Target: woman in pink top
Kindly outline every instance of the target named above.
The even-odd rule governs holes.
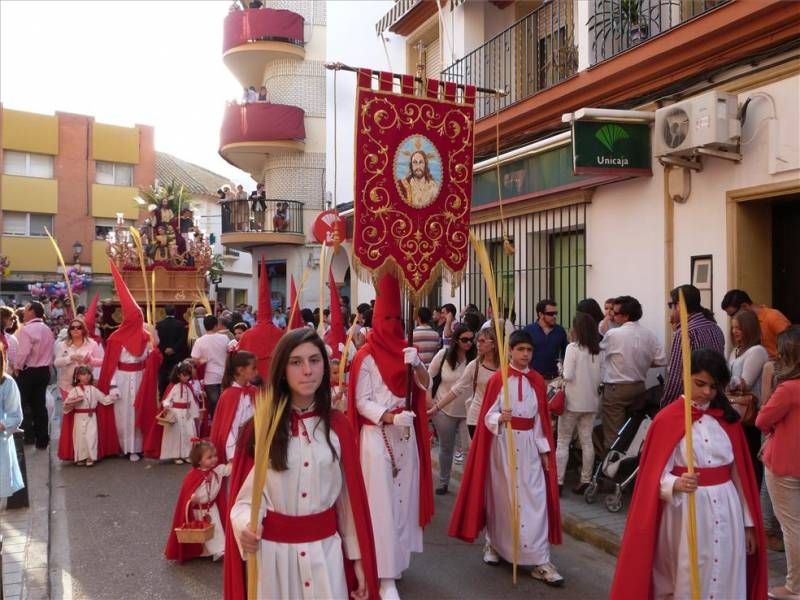
[[[77,366],[84,365],[97,369],[102,365],[104,353],[102,347],[89,336],[84,322],[79,319],[74,319],[69,322],[67,339],[55,344],[53,365],[57,368],[58,376],[58,386],[64,400],[72,388],[73,372]]]
[[[775,372],[778,384],[768,401],[761,408],[756,419],[756,426],[768,435],[763,454],[765,468],[765,479],[775,512],[783,532],[787,565],[786,585],[769,589],[769,598],[800,600],[800,326],[793,325],[777,336],[778,357]]]

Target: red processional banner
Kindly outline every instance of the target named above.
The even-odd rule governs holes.
[[[414,77],[401,75],[398,94],[394,74],[361,69],[359,73],[356,107],[353,263],[361,276],[375,279],[388,272],[396,275],[415,299],[428,292],[441,276],[448,278],[455,287],[460,281],[468,258],[473,155],[475,87],[467,86],[460,94],[456,84],[428,79],[424,96],[414,95]],[[377,75],[377,89],[373,89],[373,75]]]

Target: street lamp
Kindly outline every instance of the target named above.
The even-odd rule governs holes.
[[[73,252],[73,262],[78,263],[82,252],[83,251],[83,247],[80,241],[76,241],[72,246]]]

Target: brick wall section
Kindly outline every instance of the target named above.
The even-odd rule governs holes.
[[[323,192],[325,165],[325,153],[300,153],[269,156],[266,161],[264,172],[264,179],[267,197],[272,198],[294,200],[304,202],[306,209],[322,210],[323,202]]]
[[[83,264],[91,264],[91,242],[94,238],[94,219],[90,217],[89,204],[90,189],[95,177],[95,162],[90,159],[91,127],[95,119],[82,115],[68,113],[57,113],[59,125],[59,152],[54,161],[54,176],[58,181],[58,212],[54,218],[54,231],[62,253],[67,264],[71,263],[73,256],[72,246],[76,241],[80,241],[84,249],[80,257]]]
[[[325,69],[322,61],[275,60],[268,65],[265,74],[265,84],[269,90],[271,101],[275,103],[301,107],[305,112],[307,117],[325,117],[326,111]]]

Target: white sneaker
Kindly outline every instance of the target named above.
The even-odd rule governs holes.
[[[542,581],[548,585],[554,587],[561,587],[564,583],[564,579],[558,572],[552,563],[549,562],[544,564],[535,566],[531,573],[532,577]]]
[[[139,455],[135,453],[131,453],[129,456],[129,460],[132,462],[136,462],[140,460],[140,456]]]
[[[464,453],[459,450],[455,452],[454,457],[454,464],[461,465],[463,464],[464,460]]]
[[[381,600],[400,600],[400,597],[396,587],[395,580],[388,578],[382,578],[380,581],[380,588],[379,592]]]
[[[487,564],[493,566],[497,566],[500,562],[500,558],[496,552],[491,545],[487,544],[484,547],[483,561]]]

